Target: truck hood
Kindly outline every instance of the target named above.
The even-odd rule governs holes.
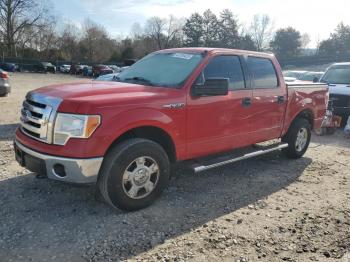
[[[350,84],[329,84],[329,93],[332,94],[346,95],[350,96]]]
[[[128,104],[146,104],[158,102],[174,97],[174,95],[180,93],[178,89],[174,89],[161,87],[147,86],[129,83],[101,81],[86,81],[84,82],[54,85],[37,89],[35,92],[45,95],[60,98],[64,101],[61,103],[92,105],[95,107],[116,106],[120,106]]]

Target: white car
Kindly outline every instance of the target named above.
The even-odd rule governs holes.
[[[334,114],[342,116],[345,120],[349,117],[350,113],[350,62],[346,63],[337,63],[330,66],[322,77],[320,81],[328,84],[329,88],[330,97],[330,101],[332,101],[332,105],[334,110]]]
[[[307,71],[293,70],[289,70],[287,71],[283,71],[283,76],[286,77],[284,78],[289,77],[297,79],[301,79],[299,78],[304,75],[306,72],[307,74]]]
[[[69,73],[70,69],[71,66],[69,65],[63,65],[59,66],[59,71],[62,73]]]

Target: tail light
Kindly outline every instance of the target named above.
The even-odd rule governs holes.
[[[4,72],[0,72],[0,77],[5,80],[8,80],[9,78],[9,77],[8,73],[3,71]]]

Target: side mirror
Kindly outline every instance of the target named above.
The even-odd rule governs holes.
[[[318,77],[314,77],[313,79],[313,83],[318,83],[319,82],[319,78]]]
[[[193,86],[192,93],[195,96],[223,96],[228,94],[229,79],[225,78],[211,78],[205,80],[204,84],[196,84]]]

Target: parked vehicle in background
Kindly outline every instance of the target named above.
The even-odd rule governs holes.
[[[9,76],[7,72],[1,69],[0,70],[0,96],[6,96],[10,93],[11,89],[9,82]]]
[[[209,48],[180,48],[160,51],[150,54],[119,74],[115,82],[94,81],[82,83],[57,85],[42,88],[29,92],[23,104],[20,128],[15,132],[15,154],[18,162],[30,170],[56,180],[77,183],[96,183],[104,199],[112,206],[127,210],[136,210],[148,206],[158,198],[169,181],[171,165],[179,161],[194,160],[193,171],[198,172],[281,149],[290,158],[301,158],[309,146],[312,128],[320,128],[326,112],[328,100],[328,88],[326,84],[314,83],[285,84],[281,69],[274,55],[247,51]],[[216,154],[233,150],[228,154],[217,158]],[[255,145],[265,141],[269,143]]]
[[[100,76],[95,79],[97,81],[113,81],[117,80],[119,73],[112,73],[114,74],[110,74],[102,75]]]
[[[83,73],[83,69],[88,66],[86,65],[77,65],[76,68],[76,74],[78,75],[82,75]]]
[[[284,77],[285,82],[290,83],[291,82],[295,82],[297,79],[293,77]]]
[[[92,76],[92,66],[86,66],[83,68],[83,72],[82,75],[85,76]]]
[[[343,122],[346,123],[347,119],[350,115],[350,62],[348,63],[337,63],[332,65],[328,68],[323,76],[320,81],[324,83],[327,83],[329,87],[330,99],[335,114],[343,117]]]
[[[112,69],[114,73],[119,73],[121,71],[120,67],[119,67],[115,65],[108,65],[108,67]]]
[[[291,70],[287,70],[289,71],[284,71],[283,74],[284,77],[290,77],[298,79],[300,79],[300,77],[306,73],[308,72],[306,71],[301,71]]]
[[[48,73],[48,72],[52,73],[56,73],[56,67],[49,62],[39,62],[33,66],[33,71],[36,72],[41,72]]]
[[[77,66],[78,65],[72,64],[69,71],[69,74],[74,75],[75,75],[77,70]]]
[[[18,66],[16,64],[12,63],[11,63],[4,62],[0,63],[0,69],[1,69],[7,72],[15,72],[18,68]]]
[[[315,82],[319,82],[324,73],[325,72],[317,72],[309,71],[300,76],[299,80],[304,81]]]
[[[110,74],[115,72],[109,67],[105,65],[96,65],[92,67],[93,78],[94,77],[99,77],[101,75]]]
[[[125,59],[124,62],[125,67],[126,66],[130,66],[137,62],[137,59]]]
[[[120,68],[120,72],[122,72],[131,67],[129,66],[125,66]]]
[[[70,69],[71,66],[66,64],[64,65],[62,65],[58,67],[58,68],[61,73],[69,73]]]

